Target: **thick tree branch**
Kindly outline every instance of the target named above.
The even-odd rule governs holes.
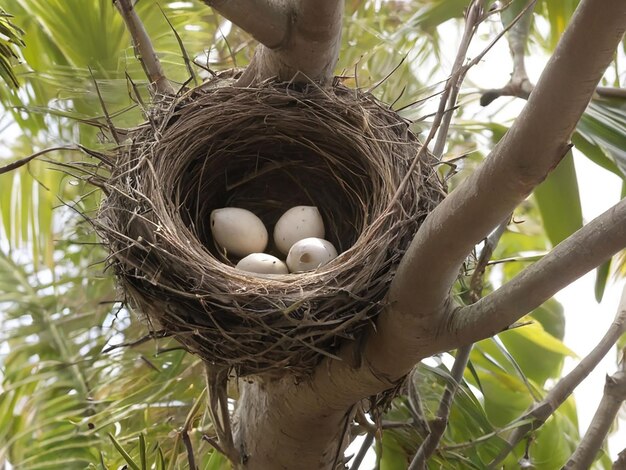
[[[212,6],[238,26],[252,34],[260,43],[250,64],[239,81],[238,86],[246,86],[265,79],[275,77],[284,81],[305,82],[311,80],[324,84],[329,83],[338,58],[344,5],[344,0],[302,0],[281,2],[270,0],[204,0],[207,4]],[[265,20],[269,25],[266,31]]]
[[[117,8],[121,15],[132,38],[135,52],[143,67],[145,73],[151,84],[151,88],[154,93],[165,95],[169,95],[174,94],[174,89],[166,77],[163,70],[160,62],[154,49],[150,38],[134,8],[131,0],[114,0],[114,4]]]
[[[608,433],[623,402],[626,401],[626,349],[623,353],[621,368],[613,376],[607,376],[604,390],[604,394],[590,425],[582,440],[574,453],[570,458],[563,468],[569,470],[584,470],[590,468],[605,438]]]
[[[516,421],[525,423],[515,429],[508,438],[506,446],[490,464],[489,469],[499,468],[499,465],[529,431],[539,428],[565,401],[588,375],[592,372],[611,349],[626,330],[626,286],[622,294],[616,317],[603,337],[589,354],[566,376],[559,381],[548,393],[543,400],[536,404],[527,412]]]
[[[287,37],[291,20],[285,3],[274,0],[203,0],[206,4],[236,25],[253,36],[258,42],[271,49],[280,47]]]
[[[399,372],[397,357],[409,357],[407,350],[416,349],[435,334],[439,319],[449,308],[449,291],[467,254],[533,190],[559,162],[569,148],[569,138],[592,95],[598,82],[609,63],[626,27],[626,3],[621,0],[583,0],[580,4],[522,113],[508,132],[477,171],[469,177],[431,213],[419,231],[399,268],[390,290],[391,308],[381,316],[377,325],[380,350],[388,350],[378,369],[384,370],[389,366]]]
[[[626,246],[626,198],[618,204],[582,228],[557,246],[540,260],[526,269],[512,280],[497,290],[473,305],[457,309],[448,321],[447,330],[448,341],[454,345],[471,343],[498,333],[528,312],[536,308],[561,289],[601,263]]]

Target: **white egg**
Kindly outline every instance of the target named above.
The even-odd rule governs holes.
[[[268,233],[263,223],[256,215],[249,211],[241,208],[228,207],[211,211],[210,221],[212,234],[214,240],[221,249],[225,250],[227,255],[233,255],[239,257],[243,257],[256,252],[261,252],[266,248],[268,240]]]
[[[305,238],[313,237],[322,238],[325,236],[325,230],[323,220],[317,207],[313,206],[295,206],[284,213],[277,222],[274,229],[274,241],[278,250],[285,254],[287,254],[294,243]]]
[[[236,268],[244,271],[262,274],[288,274],[289,272],[287,265],[279,259],[271,255],[263,253],[253,253],[241,259],[237,264]]]
[[[288,267],[291,272],[295,273],[313,270],[329,262],[338,256],[336,249],[329,241],[318,238],[311,237],[300,240],[293,245],[289,251],[286,261]]]

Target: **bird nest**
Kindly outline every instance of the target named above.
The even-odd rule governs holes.
[[[217,79],[153,110],[147,123],[132,131],[126,143],[104,161],[108,167],[104,201],[95,224],[110,252],[109,261],[131,306],[146,316],[153,331],[173,336],[186,348],[214,366],[232,369],[240,376],[266,372],[307,374],[325,355],[331,356],[344,341],[354,340],[385,306],[385,295],[399,263],[424,218],[444,196],[443,185],[434,168],[434,160],[426,151],[416,160],[421,145],[405,120],[371,95],[339,84],[324,89],[311,85],[300,87],[271,81],[251,88],[237,88]],[[213,241],[209,222],[212,209],[232,206],[254,211],[270,230],[284,211],[296,205],[318,206],[326,227],[326,236],[338,249],[340,256],[317,270],[303,273],[263,277],[234,268],[234,260],[225,258]]]

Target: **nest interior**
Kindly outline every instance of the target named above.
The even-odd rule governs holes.
[[[421,222],[444,196],[444,188],[427,151],[418,161],[414,160],[421,144],[410,131],[408,123],[369,94],[337,85],[323,90],[311,84],[297,89],[287,84],[268,82],[256,87],[237,88],[218,82],[196,89],[153,112],[148,122],[133,131],[129,139],[108,162],[107,194],[95,224],[110,251],[109,260],[132,307],[146,316],[153,330],[176,337],[187,349],[217,367],[234,369],[239,376],[266,372],[307,374],[324,355],[331,355],[343,341],[355,339],[384,307],[384,298],[397,266]],[[296,205],[317,205],[326,225],[326,237],[339,249],[339,257],[315,271],[267,278],[234,269],[234,260],[225,258],[212,240],[209,222],[212,209],[229,206],[249,209],[262,219],[271,235],[275,222],[284,211]]]

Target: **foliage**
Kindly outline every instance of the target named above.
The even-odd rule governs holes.
[[[145,332],[142,322],[121,307],[111,277],[102,264],[105,257],[89,227],[77,214],[96,211],[99,194],[57,164],[83,159],[73,150],[60,150],[49,155],[52,161],[35,161],[13,173],[0,175],[0,322],[0,462],[9,462],[21,469],[66,468],[183,468],[188,460],[183,439],[187,430],[200,468],[225,468],[224,461],[201,436],[212,433],[210,421],[201,405],[203,385],[200,363],[167,339],[152,340],[125,347],[110,347],[140,340]],[[0,54],[2,77],[8,85],[0,86],[0,102],[12,119],[4,118],[2,157],[16,159],[53,145],[78,143],[102,149],[97,130],[87,122],[103,118],[99,92],[116,126],[131,126],[143,119],[141,104],[131,98],[130,88],[144,91],[146,83],[119,15],[109,0],[0,0],[0,7],[15,17],[0,16]],[[524,319],[533,322],[476,344],[450,419],[451,423],[430,468],[483,468],[502,446],[501,433],[560,376],[564,357],[573,355],[562,342],[565,314],[553,299]],[[451,32],[458,32],[466,1],[417,0],[399,1],[347,0],[341,60],[337,69],[351,86],[372,87],[375,94],[411,119],[417,132],[427,128],[436,98],[447,72]],[[252,40],[199,2],[143,1],[136,6],[159,52],[168,76],[181,85],[190,77],[174,31],[179,35],[189,55],[199,64],[192,67],[198,81],[208,74],[207,70],[246,65],[251,57]],[[514,215],[525,223],[510,226],[493,256],[508,261],[489,268],[485,292],[515,276],[525,265],[581,226],[582,220],[575,170],[569,157]],[[475,167],[508,129],[495,111],[477,112],[478,89],[463,91],[448,144],[446,160],[460,159],[442,167],[452,187]],[[626,174],[626,105],[622,98],[594,99],[572,139],[577,149],[596,164],[622,177]],[[577,416],[571,399],[535,435],[526,456],[540,468],[560,468],[578,439]],[[404,469],[423,437],[413,425],[409,399],[404,395],[395,400],[385,420],[399,425],[386,428],[376,446],[381,469]],[[576,5],[575,0],[540,1],[528,46],[535,53],[550,53]],[[421,363],[413,378],[428,420],[434,417],[443,387],[450,379],[450,354]],[[490,36],[502,26],[494,17],[482,25],[478,35]],[[621,70],[616,63],[606,76],[605,85],[618,86]],[[504,463],[514,469],[527,450],[523,445]],[[607,264],[599,274],[598,297],[603,293],[609,273]],[[457,290],[461,298],[467,279],[461,279]],[[12,91],[13,72],[22,87]],[[601,458],[596,467],[608,468]]]

